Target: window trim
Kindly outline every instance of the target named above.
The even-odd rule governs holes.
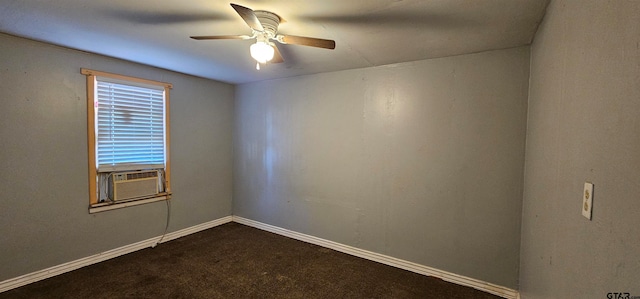
[[[170,94],[169,90],[174,86],[170,83],[150,80],[105,72],[82,68],[80,73],[86,76],[87,84],[87,130],[89,187],[90,213],[136,205],[161,200],[167,200],[171,198],[170,148],[170,128],[169,123]],[[165,100],[165,167],[164,165],[165,192],[155,197],[134,201],[126,201],[121,203],[107,204],[98,202],[98,175],[96,162],[95,107],[95,103],[96,77],[103,77],[128,82],[159,86],[164,88]]]

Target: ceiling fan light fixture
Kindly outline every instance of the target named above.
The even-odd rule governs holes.
[[[273,47],[267,42],[263,41],[258,41],[250,46],[250,53],[252,57],[259,63],[265,63],[273,59],[275,51]]]
[[[298,45],[335,50],[335,41],[331,40],[309,37],[289,35],[283,35],[278,33],[278,27],[283,18],[272,12],[260,10],[255,11],[249,8],[237,4],[231,3],[230,5],[249,27],[252,33],[251,35],[224,35],[202,36],[191,36],[192,39],[199,40],[213,40],[236,39],[244,40],[253,39],[257,39],[256,43],[250,46],[250,56],[257,61],[256,69],[260,70],[260,64],[273,63],[282,63],[284,60],[278,48],[273,42],[290,45]]]

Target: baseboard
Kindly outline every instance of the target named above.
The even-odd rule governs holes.
[[[233,221],[239,223],[302,241],[321,246],[352,255],[420,274],[439,278],[446,281],[460,285],[469,287],[505,298],[514,299],[518,298],[518,292],[512,289],[456,274],[426,266],[392,257],[346,245],[316,237],[293,231],[267,224],[237,216],[233,216]]]
[[[160,243],[163,243],[169,241],[188,235],[195,233],[227,223],[232,222],[233,220],[232,216],[226,216],[221,218],[190,227],[175,232],[167,233]],[[156,240],[160,237],[157,237],[153,240]]]
[[[0,282],[0,293],[25,285],[61,274],[93,264],[146,248],[191,234],[217,226],[233,221],[232,215],[218,219],[166,234],[164,237],[160,236],[152,238],[131,244],[83,258],[52,267],[27,274]]]

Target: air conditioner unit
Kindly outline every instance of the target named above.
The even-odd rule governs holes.
[[[157,170],[147,170],[143,171],[127,172],[113,173],[113,193],[114,201],[133,199],[147,197],[155,195],[159,193],[159,174]]]

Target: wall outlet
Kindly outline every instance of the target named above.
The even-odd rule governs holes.
[[[584,186],[584,190],[582,196],[582,215],[588,219],[591,220],[592,214],[593,192],[593,184],[589,182],[585,182]]]

